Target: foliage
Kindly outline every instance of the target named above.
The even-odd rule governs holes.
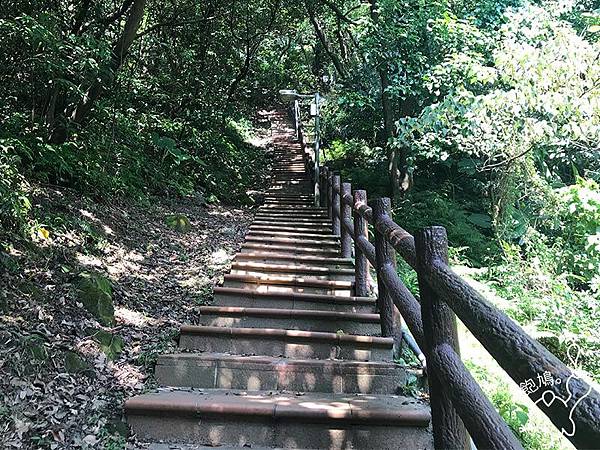
[[[78,298],[86,309],[102,324],[106,326],[113,326],[115,321],[114,314],[114,309],[112,295],[112,286],[110,280],[101,275],[83,272],[79,277],[77,286]]]
[[[563,263],[576,284],[583,284],[596,293],[600,291],[600,186],[593,180],[578,178],[576,184],[561,188],[558,193],[560,206],[556,212],[556,234],[554,246],[557,252],[557,256]]]
[[[99,344],[101,350],[106,354],[108,360],[116,360],[121,353],[125,344],[123,338],[119,335],[108,332],[101,329],[91,329],[86,332]]]
[[[519,439],[524,447],[528,449],[535,450],[557,449],[561,448],[546,431],[547,426],[543,426],[540,420],[532,416],[528,406],[517,401],[506,382],[485,367],[477,365],[470,361],[465,363],[473,375],[498,412]]]
[[[262,150],[248,144],[248,125],[239,125],[254,114],[266,88],[252,83],[268,79],[266,73],[251,81],[254,65],[281,49],[281,43],[274,39],[265,44],[270,30],[286,31],[294,11],[294,7],[279,16],[280,1],[238,3],[210,1],[194,7],[178,0],[167,5],[151,0],[112,2],[24,2],[17,0],[0,8],[0,121],[0,191],[2,202],[0,209],[4,240],[11,232],[26,237],[31,220],[26,193],[29,183],[68,186],[96,197],[122,196],[142,200],[151,194],[170,195],[204,195],[228,203],[252,203],[246,192],[264,178],[262,170],[268,162]],[[142,10],[143,20],[135,20],[136,12]],[[128,19],[135,27],[123,26]],[[268,89],[270,100],[275,89]]]
[[[181,214],[177,214],[175,215],[171,215],[167,217],[165,221],[168,226],[178,231],[183,232],[187,232],[191,230],[191,224],[189,220],[185,215]]]
[[[25,231],[24,225],[27,221],[28,214],[31,208],[31,204],[26,194],[27,183],[20,173],[18,167],[20,159],[17,155],[11,154],[14,147],[11,146],[5,141],[0,140],[0,226],[4,229],[12,229],[21,232]],[[0,243],[2,243],[1,236]]]
[[[498,249],[491,237],[490,232],[491,225],[489,216],[476,212],[471,212],[466,209],[466,205],[450,198],[442,191],[424,190],[410,193],[394,210],[394,216],[399,223],[410,232],[414,233],[425,226],[440,225],[446,228],[450,245],[456,248],[460,248],[462,253],[469,258],[470,262],[476,265],[481,265],[494,259]]]
[[[537,335],[549,334],[563,344],[548,348],[566,363],[570,364],[565,351],[561,349],[566,341],[576,343],[583,351],[582,366],[595,380],[600,380],[600,358],[598,358],[600,346],[600,335],[597,325],[600,318],[600,305],[599,298],[589,292],[574,290],[568,283],[569,273],[557,257],[560,247],[555,250],[546,236],[530,228],[523,238],[523,242],[521,246],[504,242],[502,248],[502,262],[490,267],[482,276],[482,280],[487,281],[507,302],[498,305],[521,324]]]
[[[600,136],[600,91],[596,81],[600,78],[596,46],[578,35],[569,25],[555,16],[560,12],[548,7],[529,6],[507,13],[507,23],[501,27],[501,37],[493,53],[493,67],[481,65],[484,55],[456,55],[444,62],[443,67],[433,72],[462,71],[464,80],[449,80],[455,91],[425,109],[419,117],[400,119],[397,145],[411,147],[410,160],[417,170],[433,159],[457,171],[468,169],[485,177],[484,185],[488,191],[490,212],[497,228],[502,229],[507,221],[513,220],[511,212],[516,200],[514,192],[537,176],[530,168],[534,165],[543,179],[564,183],[572,182],[572,166],[581,173],[594,178],[598,172],[597,142]],[[514,177],[514,170],[522,172]],[[431,89],[437,89],[435,82]]]

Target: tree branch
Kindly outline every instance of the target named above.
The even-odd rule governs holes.
[[[315,32],[325,51],[331,60],[340,78],[345,79],[346,77],[346,73],[342,63],[337,55],[333,52],[322,27],[315,15],[314,12],[308,5],[305,0],[304,4],[309,16],[309,18],[314,28]]]
[[[192,20],[180,21],[178,22],[174,20],[172,21],[163,22],[155,24],[136,34],[135,39],[137,39],[153,32],[160,28],[169,26],[170,27],[177,27],[195,23],[203,22],[207,22],[216,18],[216,16],[200,19],[196,18]]]
[[[358,22],[355,21],[351,19],[345,14],[343,12],[335,3],[330,0],[320,0],[321,2],[322,3],[331,9],[340,20],[353,25],[358,25]]]

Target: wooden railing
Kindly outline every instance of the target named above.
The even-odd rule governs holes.
[[[495,307],[450,268],[448,261],[448,244],[444,227],[427,227],[413,236],[393,221],[391,214],[391,204],[388,198],[367,199],[366,190],[354,190],[327,167],[322,167],[318,181],[322,207],[326,206],[332,221],[332,234],[340,236],[342,257],[355,257],[355,292],[357,296],[367,296],[371,290],[368,284],[370,267],[376,272],[378,293],[377,305],[381,318],[381,331],[383,336],[393,337],[399,345],[403,320],[426,357],[435,449],[466,448],[469,434],[478,449],[520,449],[521,444],[488,399],[463,363],[459,354],[456,321],[456,315],[515,382],[519,384],[542,377],[549,383],[528,395],[577,448],[600,448],[600,395],[505,314]],[[408,289],[397,274],[396,261],[397,255],[418,273],[419,300]],[[308,170],[315,165],[309,154],[305,153]],[[374,242],[369,241],[368,226],[373,228]]]

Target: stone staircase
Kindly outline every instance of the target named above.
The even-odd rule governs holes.
[[[284,115],[274,117],[275,165],[272,184],[222,287],[216,287],[214,293],[215,305],[202,307],[196,324],[181,326],[179,345],[181,353],[160,356],[156,369],[156,377],[162,388],[157,392],[132,398],[126,402],[125,408],[129,423],[141,441],[150,442],[153,449],[232,448],[314,448],[417,449],[432,448],[429,406],[418,399],[398,395],[407,379],[408,371],[392,362],[392,339],[380,337],[379,315],[375,313],[375,299],[353,296],[353,261],[340,257],[339,239],[331,234],[331,223],[325,209],[313,206],[312,187],[305,169],[301,147],[293,139],[293,130],[286,128]]]

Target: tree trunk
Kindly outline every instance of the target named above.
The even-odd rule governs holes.
[[[102,94],[106,88],[110,86],[114,80],[116,73],[121,66],[128,51],[135,38],[142,21],[147,0],[135,0],[132,5],[122,35],[114,45],[109,63],[99,75],[92,83],[83,99],[78,105],[71,117],[72,122],[78,124],[82,123],[88,115],[91,110],[94,103]]]
[[[247,42],[245,59],[243,65],[239,69],[237,74],[235,78],[231,84],[227,92],[227,104],[230,104],[241,82],[247,77],[250,72],[251,65],[252,59],[258,47],[256,44],[251,48],[249,43]]]
[[[386,66],[380,63],[377,69],[380,77],[381,97],[382,112],[384,125],[384,133],[385,145],[388,161],[388,173],[390,188],[390,194],[392,198],[398,198],[402,193],[402,187],[401,176],[399,168],[398,153],[396,149],[390,144],[390,140],[394,137],[394,118],[392,102],[389,96],[388,89],[390,83]],[[371,4],[370,11],[371,19],[375,26],[379,23],[379,14],[377,0],[371,0]],[[407,160],[404,154],[403,159]]]

